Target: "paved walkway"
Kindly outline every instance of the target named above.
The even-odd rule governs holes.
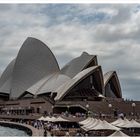
[[[42,128],[43,129],[38,129],[39,133],[40,138],[41,137],[44,137],[44,129]],[[50,137],[51,135],[49,131],[47,131],[47,136]]]

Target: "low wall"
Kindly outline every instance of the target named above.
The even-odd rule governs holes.
[[[4,121],[0,121],[0,126],[8,127],[17,129],[25,131],[29,136],[40,136],[38,129],[35,128],[29,125],[25,124],[24,124],[13,122]]]

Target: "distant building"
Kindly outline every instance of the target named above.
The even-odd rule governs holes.
[[[34,38],[29,37],[23,44],[17,56],[7,67],[2,74],[0,78],[0,100],[5,100],[10,103],[13,102],[22,101],[21,107],[28,106],[33,107],[31,103],[26,104],[26,100],[30,102],[41,98],[46,101],[50,104],[49,109],[50,106],[57,107],[64,102],[68,104],[75,105],[71,102],[76,102],[80,106],[81,101],[99,101],[105,98],[121,99],[122,97],[121,89],[118,77],[116,72],[114,71],[107,72],[105,75],[103,75],[101,66],[98,65],[97,59],[97,55],[89,55],[88,53],[84,52],[78,57],[72,60],[68,63],[61,69],[60,69],[57,61],[55,57],[49,48],[42,42]],[[38,104],[38,109],[41,103]],[[14,108],[12,105],[10,107]],[[48,106],[47,109],[48,112]]]

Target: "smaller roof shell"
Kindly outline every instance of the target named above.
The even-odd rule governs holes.
[[[118,92],[116,93],[117,95],[116,96],[120,98],[122,97],[121,87],[120,84],[116,71],[110,71],[105,74],[104,75],[104,87],[106,87],[106,86],[111,79],[112,81],[112,78],[115,78],[115,82],[116,82],[115,86]]]
[[[55,100],[61,100],[69,91],[81,81],[87,77],[91,74],[95,72],[94,71],[98,70],[99,72],[100,70],[101,76],[100,74],[101,78],[101,82],[103,82],[103,81],[101,66],[92,66],[94,67],[90,67],[84,70],[79,73],[74,77],[70,80],[69,80],[59,87],[55,92],[57,92],[57,97],[56,95]],[[102,84],[103,86],[103,83]]]
[[[81,71],[87,68],[89,64],[90,65],[92,63],[91,67],[92,66],[98,65],[97,64],[97,57],[94,55],[89,55],[88,53],[84,52],[81,54],[82,55],[72,60],[68,63],[61,69],[61,73],[66,75],[72,78]]]
[[[71,78],[68,77],[68,76],[61,74],[58,72],[56,73],[54,73],[43,78],[28,89],[27,90],[28,92],[33,94],[34,95],[38,95],[49,92],[53,92],[61,85],[71,79]]]
[[[2,74],[0,78],[0,92],[4,94],[5,93],[10,94],[11,86],[12,78],[13,70],[15,63],[15,59],[13,59],[9,64]]]

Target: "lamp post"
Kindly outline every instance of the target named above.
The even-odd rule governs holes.
[[[52,110],[52,115],[54,111],[54,105],[51,106]]]
[[[11,107],[10,112],[12,115],[13,111],[13,107]]]
[[[18,107],[17,112],[18,115],[20,115],[21,111],[21,107]]]
[[[134,118],[135,116],[135,110],[136,104],[134,103],[132,103],[133,113]]]
[[[111,116],[111,112],[112,104],[108,104],[108,105],[110,112],[110,118]]]
[[[89,104],[86,104],[87,114],[87,118],[88,116],[89,108]]]
[[[66,116],[67,117],[69,117],[69,107],[71,106],[67,105],[66,108],[66,112],[65,110]]]
[[[70,107],[71,106],[67,105],[67,110],[69,114],[69,109]]]

